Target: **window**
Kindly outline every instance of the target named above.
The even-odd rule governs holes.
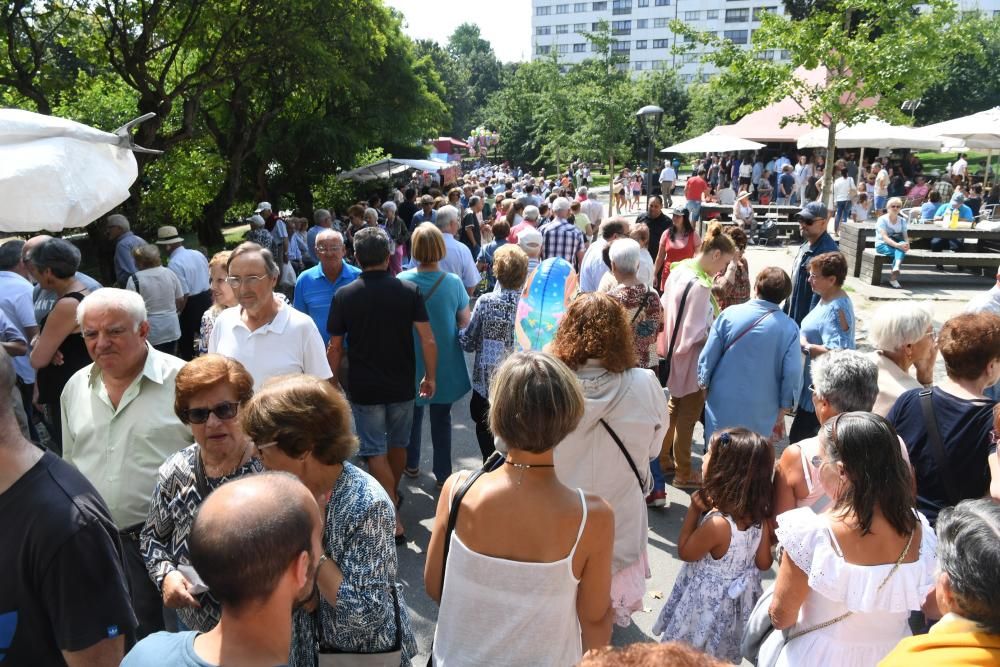
[[[748,44],[748,30],[728,30],[724,32],[724,38],[731,41],[735,44]]]
[[[653,28],[666,28],[668,24],[668,18],[654,18]]]
[[[757,58],[761,60],[770,61],[774,59],[774,50],[764,50],[757,53]]]
[[[647,47],[647,40],[636,40],[635,45],[636,50],[640,49],[646,49]]]
[[[547,55],[551,49],[551,45],[537,45],[535,50],[536,55]]]
[[[612,35],[624,35],[631,34],[631,21],[612,21]]]
[[[568,24],[565,24],[561,25],[557,25],[556,28],[555,33],[558,34],[567,34],[568,32],[568,28],[569,28]]]
[[[632,8],[632,0],[613,0],[612,7],[612,15],[624,15],[631,14]]]
[[[569,53],[569,44],[559,44],[557,48],[558,53],[560,54],[564,54]]]
[[[595,22],[591,23],[591,32],[596,32],[598,31],[600,27],[600,23],[598,22]]]
[[[619,41],[615,40],[617,41],[612,42],[611,48],[612,52],[620,53],[629,51],[631,47],[631,42],[626,40],[627,41]]]
[[[550,15],[551,11],[551,6],[536,6],[536,16],[546,16]]]
[[[754,7],[752,14],[752,21],[760,21],[763,14],[768,13],[774,13],[777,8],[775,7]]]
[[[632,66],[633,70],[637,71],[641,71],[643,70],[645,66],[645,62],[643,61],[633,61]]]
[[[653,39],[652,42],[652,48],[669,48],[669,39]]]
[[[560,4],[556,6],[556,14],[564,14],[569,13],[569,4]]]
[[[750,11],[749,8],[740,8],[738,9],[727,9],[725,13],[725,23],[744,22],[749,20]]]
[[[583,2],[574,3],[574,12],[578,13],[587,11],[587,3]]]
[[[670,0],[655,0],[654,6],[660,7],[661,6],[670,6],[671,3]]]
[[[600,47],[599,45],[595,43],[591,43],[590,46],[590,51],[592,52],[596,52],[600,51]]]
[[[640,8],[644,8],[649,6],[649,0],[637,0],[637,6]]]
[[[584,53],[586,50],[586,43],[574,43],[573,46],[573,53]]]
[[[648,19],[637,19],[636,22],[636,29],[647,29],[648,27]]]
[[[576,33],[586,32],[586,23],[575,23],[573,26],[573,32]]]
[[[652,69],[660,70],[667,69],[668,65],[669,65],[668,61],[664,60],[652,60]]]
[[[694,41],[694,36],[690,35],[684,35],[683,41],[686,43],[693,43]]]
[[[601,2],[592,2],[592,11],[606,11],[608,3],[605,1]]]
[[[710,20],[717,19],[718,19],[719,14],[718,10],[707,10],[706,13],[706,19]]]
[[[693,81],[694,75],[690,74],[683,74],[681,78],[684,83],[690,83]]]
[[[709,73],[702,73],[700,76],[700,80],[702,83],[706,83],[710,80],[711,76]]]
[[[539,36],[547,35],[551,34],[551,26],[537,26],[536,29],[536,35]]]
[[[684,21],[698,21],[701,17],[701,11],[684,11]]]
[[[700,58],[700,54],[689,52],[682,54],[682,63],[694,63],[698,62]]]
[[[780,56],[779,56],[781,60],[789,60],[790,58],[790,52],[787,50],[781,50],[780,52]]]

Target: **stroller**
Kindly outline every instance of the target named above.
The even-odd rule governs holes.
[[[776,205],[772,202],[763,217],[763,221],[759,222],[755,219],[749,236],[754,245],[767,247],[773,241],[778,241],[779,228],[777,223],[779,215]]]

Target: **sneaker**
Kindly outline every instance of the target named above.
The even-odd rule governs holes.
[[[901,284],[896,280],[890,280],[889,283],[892,288],[897,289],[901,289]]]
[[[675,478],[671,485],[676,488],[681,489],[700,489],[702,486],[702,479],[700,474],[693,474],[689,477],[675,477]]]
[[[662,507],[666,506],[666,495],[664,490],[655,490],[646,496],[646,503],[647,507]]]

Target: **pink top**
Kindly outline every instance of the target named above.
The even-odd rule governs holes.
[[[688,294],[671,361],[667,386],[672,396],[681,397],[698,391],[697,368],[699,355],[707,339],[715,314],[711,299],[711,281],[707,284],[695,274],[685,262],[672,270],[665,286],[661,300],[664,312],[663,327],[657,339],[657,351],[662,358],[666,357],[683,293],[687,284],[695,281]]]
[[[702,242],[696,232],[685,235],[678,234],[672,241],[668,230],[661,235],[659,246],[659,250],[663,250],[665,257],[661,273],[660,288],[662,292],[669,276],[672,264],[693,257]]]

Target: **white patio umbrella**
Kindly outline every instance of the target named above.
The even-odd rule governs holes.
[[[132,151],[155,153],[161,152],[135,146],[130,135],[131,128],[156,114],[147,114],[109,133],[66,119],[15,109],[0,109],[0,208],[0,231],[9,232],[59,231],[85,226],[113,209],[129,197],[129,188],[137,176],[137,164]]]
[[[926,126],[922,130],[961,140],[963,148],[982,149],[987,149],[986,177],[983,182],[988,183],[990,165],[993,150],[1000,149],[1000,106],[967,116]]]
[[[737,137],[709,132],[661,150],[661,153],[697,154],[733,151],[749,151],[764,148],[764,144]]]
[[[904,148],[927,150],[939,150],[942,144],[942,138],[924,128],[917,128],[893,125],[882,120],[873,118],[859,124],[839,127],[836,133],[836,144],[838,148],[870,148],[881,149]],[[827,147],[828,127],[820,127],[812,130],[799,138],[796,145],[800,148],[823,148]]]

